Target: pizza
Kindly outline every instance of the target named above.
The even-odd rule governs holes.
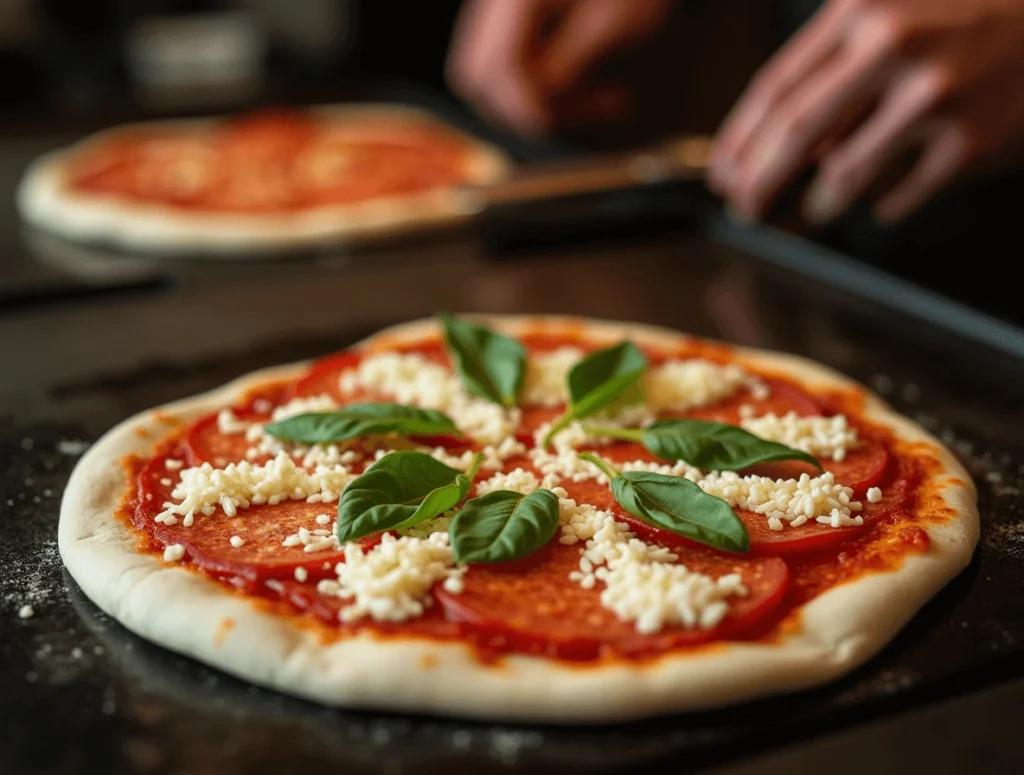
[[[266,111],[227,119],[183,120],[134,124],[106,131],[42,158],[29,167],[20,185],[17,199],[21,215],[33,225],[73,240],[110,243],[126,249],[167,253],[269,254],[328,242],[397,234],[450,222],[463,216],[471,206],[458,187],[497,181],[506,175],[511,165],[504,152],[456,130],[424,112],[405,107],[352,105],[301,110]]]
[[[61,507],[59,545],[66,567],[90,599],[129,629],[151,641],[262,686],[331,705],[543,722],[605,722],[721,706],[828,682],[862,663],[886,644],[917,610],[968,564],[979,536],[976,490],[968,474],[942,444],[855,382],[812,361],[636,325],[558,317],[446,316],[390,328],[351,348],[315,361],[260,371],[206,394],[141,413],[110,431],[84,455],[70,479]]]

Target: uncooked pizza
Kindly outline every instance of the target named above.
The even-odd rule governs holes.
[[[74,240],[104,242],[138,250],[182,253],[225,252],[246,255],[291,249],[332,241],[395,234],[451,221],[464,215],[467,205],[458,187],[493,182],[505,176],[511,165],[503,152],[456,130],[424,112],[397,107],[343,107],[265,112],[222,120],[167,121],[125,126],[102,133],[42,158],[29,168],[20,186],[18,201],[21,213],[31,224]]]
[[[941,444],[851,380],[808,360],[704,340],[647,327],[576,318],[446,317],[396,327],[322,360],[258,372],[210,393],[145,412],[113,429],[83,456],[65,492],[60,519],[60,551],[72,575],[95,604],[143,637],[262,686],[333,705],[537,721],[603,722],[718,706],[821,684],[869,659],[970,560],[979,535],[976,496],[970,477]]]

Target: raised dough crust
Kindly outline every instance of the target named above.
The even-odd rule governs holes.
[[[379,198],[351,204],[325,206],[301,212],[276,215],[183,212],[159,204],[85,195],[69,190],[63,181],[67,162],[99,142],[141,129],[178,129],[186,132],[206,129],[215,119],[186,119],[132,124],[101,132],[71,146],[40,157],[27,170],[17,190],[16,201],[21,216],[32,225],[71,240],[112,244],[125,249],[187,256],[191,254],[216,254],[222,258],[267,257],[294,249],[347,241],[396,236],[457,222],[473,212],[473,202],[455,187],[406,196]],[[450,127],[422,110],[401,106],[338,105],[308,109],[312,114],[355,122],[379,120],[421,124],[441,128],[464,141],[469,152],[469,181],[476,184],[495,182],[508,174],[512,163],[504,151]]]
[[[965,470],[936,439],[868,393],[865,416],[892,428],[900,439],[928,444],[937,451],[949,483],[941,495],[956,517],[927,529],[933,545],[927,555],[910,555],[898,570],[867,576],[830,590],[803,608],[802,629],[774,644],[726,643],[715,649],[665,656],[649,663],[579,666],[516,655],[496,665],[481,664],[465,645],[419,640],[380,640],[364,635],[323,646],[314,634],[267,613],[198,574],[137,552],[130,532],[112,516],[126,487],[118,458],[129,453],[147,453],[168,428],[161,415],[188,420],[225,405],[261,382],[298,376],[303,363],[254,373],[219,389],[130,418],[106,434],[82,458],[71,477],[62,502],[58,546],[70,572],[95,604],[139,635],[251,682],[327,704],[484,718],[563,722],[605,722],[712,707],[825,683],[865,661],[889,641],[915,612],[968,564],[978,539],[979,525],[974,485]],[[685,336],[646,326],[557,318],[481,317],[481,321],[514,334],[539,325],[581,324],[597,339],[613,340],[626,336],[654,345],[678,344]],[[788,374],[814,387],[863,389],[827,367],[793,356],[736,348],[740,362]],[[388,329],[367,341],[378,344],[414,341],[437,330],[429,320]]]

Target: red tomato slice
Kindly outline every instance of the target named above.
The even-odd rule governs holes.
[[[546,423],[552,423],[564,414],[564,407],[551,408],[537,407],[524,407],[522,411],[521,421],[517,429],[516,436],[518,440],[530,447],[534,446],[534,434],[540,426]]]
[[[305,376],[299,379],[294,386],[292,397],[307,397],[327,394],[337,399],[341,398],[338,383],[341,373],[358,365],[362,356],[354,352],[343,352],[314,362]]]
[[[182,544],[189,558],[202,568],[213,573],[234,576],[253,584],[269,579],[292,579],[297,567],[305,568],[311,581],[332,577],[334,564],[344,559],[342,551],[330,550],[312,553],[305,552],[303,546],[285,547],[283,541],[303,527],[309,530],[330,529],[332,524],[320,525],[315,520],[319,514],[327,514],[334,518],[336,504],[311,504],[304,501],[286,501],[280,504],[253,506],[229,518],[219,508],[212,516],[197,515],[189,528],[180,521],[174,525],[143,525],[159,508],[145,507],[146,515],[136,512],[135,521],[139,527],[152,528],[153,535],[164,545]],[[161,504],[169,500],[173,485],[163,484],[168,479],[173,479],[164,465],[165,458],[158,457],[148,463],[139,474],[140,494],[145,504]],[[380,541],[379,536],[372,536],[359,542],[366,549]],[[230,538],[237,535],[245,541],[239,548],[231,545]]]
[[[740,422],[740,407],[746,404],[752,406],[757,415],[772,413],[781,416],[791,411],[800,416],[814,416],[822,414],[822,409],[816,401],[801,389],[781,380],[765,379],[770,392],[767,398],[759,399],[754,397],[748,389],[714,405],[696,408],[686,412],[685,416],[736,424]]]
[[[797,528],[786,527],[781,531],[770,531],[766,516],[747,511],[737,511],[737,515],[746,526],[753,555],[790,555],[835,547],[855,537],[867,529],[872,513],[878,513],[880,504],[869,505],[864,502],[865,525],[836,528],[811,522]],[[612,511],[618,520],[628,523],[636,534],[644,539],[676,549],[685,550],[702,546],[686,538],[653,527],[622,509],[616,502],[608,486],[590,480],[582,482],[563,481],[562,485],[573,499]],[[859,480],[862,491],[881,483],[890,472],[890,457],[881,443],[866,441],[856,455],[852,454],[843,464],[837,464],[837,480],[848,483],[839,477],[839,469],[847,463],[851,472],[868,473],[867,477]],[[637,459],[658,460],[636,444],[619,444],[599,450],[600,455],[612,463]],[[816,473],[812,466],[787,462],[776,464],[766,464],[753,468],[749,472],[777,478],[791,478],[803,472]]]
[[[463,592],[453,595],[440,587],[434,592],[449,620],[471,623],[499,635],[511,645],[536,653],[539,643],[545,655],[569,659],[592,659],[608,649],[627,654],[691,645],[742,634],[764,621],[781,602],[788,584],[788,570],[785,562],[777,558],[752,559],[736,558],[698,549],[688,551],[680,560],[693,570],[717,577],[731,572],[741,572],[750,594],[743,598],[736,598],[726,619],[717,627],[707,630],[672,627],[655,636],[638,634],[633,623],[623,622],[600,604],[600,588],[586,590],[568,580],[568,574],[578,568],[578,548],[552,543],[528,558],[510,563],[473,566],[465,576]]]
[[[251,445],[244,433],[221,434],[218,428],[217,414],[215,413],[203,418],[193,424],[186,435],[186,446],[190,456],[192,465],[199,465],[205,462],[209,462],[216,467],[223,467],[232,462],[240,462],[246,458],[246,453]],[[236,417],[245,422],[267,422],[267,416],[251,412],[236,412]]]
[[[863,496],[869,488],[877,485],[885,474],[891,456],[881,443],[872,439],[863,438],[857,448],[848,452],[843,461],[821,460],[824,471],[833,472],[836,482],[852,488],[857,497]],[[744,472],[779,479],[797,478],[804,473],[815,476],[820,474],[812,465],[796,461],[785,461],[758,465]]]

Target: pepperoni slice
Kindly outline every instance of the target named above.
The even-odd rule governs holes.
[[[454,595],[440,587],[434,592],[450,620],[466,622],[503,636],[515,650],[523,649],[535,653],[539,645],[546,656],[568,659],[594,659],[607,649],[627,655],[691,645],[743,634],[766,620],[783,599],[788,582],[788,570],[785,562],[777,558],[751,559],[730,557],[703,550],[689,551],[681,560],[692,570],[716,577],[735,572],[742,574],[749,595],[731,601],[730,612],[720,625],[707,630],[671,627],[656,635],[638,635],[634,623],[622,621],[600,604],[600,588],[588,590],[568,581],[568,574],[577,568],[580,556],[576,548],[553,543],[525,559],[509,563],[473,566],[464,578],[464,590]]]
[[[307,553],[303,546],[285,547],[283,541],[303,528],[309,530],[330,529],[331,524],[319,525],[315,517],[325,513],[334,518],[335,504],[311,504],[304,501],[286,501],[279,504],[253,506],[229,518],[219,508],[213,515],[198,515],[190,527],[185,527],[181,521],[171,526],[159,524],[146,526],[163,545],[181,544],[190,558],[209,572],[234,576],[251,583],[272,579],[293,578],[297,566],[305,568],[310,579],[315,580],[331,576],[334,564],[343,559],[343,552],[335,550]],[[164,483],[170,478],[164,465],[165,457],[158,457],[148,463],[139,474],[140,494],[144,501],[161,504],[170,499],[172,486]],[[137,512],[135,519],[137,526],[142,527],[141,522],[152,519],[153,509],[145,509],[149,517]],[[240,547],[234,547],[229,539],[237,535],[245,541]],[[375,537],[360,543],[370,547],[380,539]]]
[[[786,527],[781,531],[770,530],[766,516],[749,511],[737,510],[737,515],[745,525],[750,541],[752,555],[769,554],[788,555],[821,550],[838,546],[862,533],[868,528],[871,514],[879,510],[864,502],[864,525],[836,528],[811,522],[796,528]],[[686,538],[654,528],[623,510],[616,502],[608,486],[590,480],[582,482],[563,481],[562,485],[573,499],[615,512],[617,519],[630,525],[632,530],[646,540],[654,541],[672,548],[685,549],[701,546]],[[851,454],[842,464],[835,463],[837,480],[846,483],[839,471],[848,470],[850,475],[863,476],[858,481],[862,492],[890,477],[890,457],[882,444],[865,440],[860,451]],[[624,443],[602,448],[598,453],[613,463],[636,460],[660,461],[639,445]],[[775,478],[795,478],[805,471],[815,475],[814,467],[786,462],[759,466],[743,473],[754,473]]]
[[[781,416],[793,411],[799,416],[814,416],[822,414],[822,409],[816,401],[799,388],[781,380],[775,379],[765,379],[765,384],[770,388],[767,398],[756,398],[749,390],[745,390],[713,405],[695,408],[685,413],[686,416],[733,424],[738,424],[740,420],[740,408],[744,405],[751,405],[758,416],[771,413]]]
[[[216,467],[222,468],[232,462],[239,462],[246,459],[246,454],[251,445],[244,433],[221,434],[218,428],[217,414],[211,414],[197,421],[189,430],[186,437],[186,447],[192,464],[197,466],[207,461]],[[251,411],[235,412],[241,422],[266,422],[268,416]]]
[[[872,439],[862,438],[857,448],[849,451],[843,461],[821,460],[823,470],[833,473],[836,482],[852,488],[855,496],[862,497],[868,489],[877,485],[885,473],[890,460],[890,456],[884,445]],[[815,476],[820,474],[812,465],[796,461],[781,462],[761,464],[743,472],[778,479],[797,478],[804,473]]]
[[[534,434],[544,423],[552,423],[564,414],[564,407],[547,408],[543,407],[523,407],[521,420],[515,436],[519,441],[531,448],[534,444]]]
[[[177,543],[183,545],[188,556],[207,571],[232,575],[252,582],[293,577],[297,567],[305,568],[309,578],[313,581],[333,576],[333,565],[343,559],[343,552],[329,549],[308,554],[302,545],[287,548],[282,541],[302,529],[330,529],[330,524],[318,525],[315,517],[325,513],[333,517],[334,507],[330,504],[310,504],[303,501],[287,501],[276,505],[262,505],[240,512],[236,517],[228,517],[219,510],[214,515],[197,517],[191,527],[184,527],[181,522],[171,527],[157,526],[153,534],[166,545]],[[246,542],[236,548],[229,541],[236,534]]]
[[[359,353],[346,351],[314,362],[307,374],[295,383],[293,391],[293,397],[308,397],[326,394],[337,399],[341,398],[339,387],[339,379],[342,372],[357,367],[362,357]]]

